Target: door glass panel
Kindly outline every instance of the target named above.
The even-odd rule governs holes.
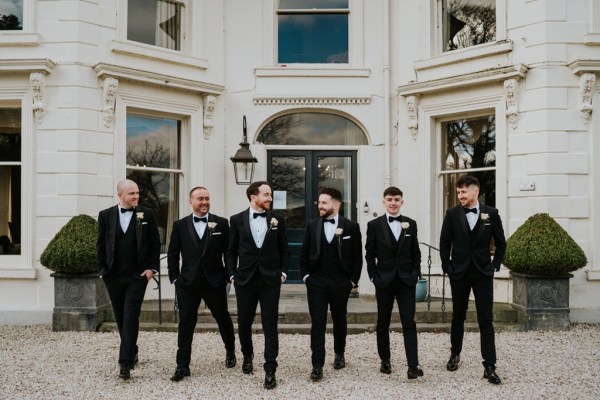
[[[287,229],[304,229],[306,220],[306,176],[305,157],[301,156],[291,156],[281,157],[277,156],[272,158],[272,172],[271,181],[274,199],[273,204],[273,209],[279,213],[284,215]]]
[[[352,182],[351,157],[334,156],[328,157],[317,157],[317,177],[318,187],[329,187],[337,189],[342,193],[343,202],[340,210],[340,214],[347,218],[351,218],[351,184]]]

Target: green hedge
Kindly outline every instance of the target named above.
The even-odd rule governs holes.
[[[96,244],[98,225],[97,221],[93,218],[87,215],[79,215],[74,217],[55,235],[41,255],[40,260],[43,266],[55,272],[74,273],[88,273],[97,271],[96,250]]]
[[[517,272],[546,275],[559,275],[568,273],[584,267],[587,263],[587,259],[582,249],[558,223],[547,213],[540,213],[532,216],[508,239],[506,253],[503,264],[512,271]]]

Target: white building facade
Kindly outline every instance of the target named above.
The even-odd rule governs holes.
[[[367,221],[382,213],[381,192],[392,184],[405,191],[403,213],[418,221],[420,241],[437,247],[444,209],[455,204],[455,178],[465,172],[476,174],[482,183],[482,201],[499,209],[508,238],[532,213],[547,212],[582,246],[589,264],[571,278],[571,321],[600,322],[600,137],[600,113],[593,107],[600,103],[600,85],[595,81],[600,65],[600,0],[19,0],[0,0],[0,237],[4,237],[0,251],[0,323],[50,323],[53,305],[53,280],[38,259],[51,238],[75,214],[93,215],[116,203],[115,185],[127,176],[140,184],[142,203],[156,210],[165,252],[173,221],[189,213],[188,189],[201,184],[211,191],[212,212],[227,217],[247,207],[246,186],[236,184],[231,161],[242,139],[242,120],[245,115],[251,152],[258,159],[253,180],[270,180],[275,194],[274,210],[285,214],[291,251],[297,255],[305,221],[316,216],[315,202],[319,186],[334,186],[344,193],[344,215],[359,222],[365,234]],[[495,301],[512,302],[510,273],[503,268],[496,278]],[[375,294],[364,270],[358,291],[365,295]],[[432,274],[440,276],[439,258],[433,250]],[[302,281],[293,265],[289,285]],[[163,279],[163,297],[174,292]],[[425,273],[428,247],[422,246]],[[146,298],[157,297],[150,286]]]

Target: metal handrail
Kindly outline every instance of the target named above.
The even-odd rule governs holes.
[[[154,290],[158,290],[158,295],[159,301],[158,305],[159,309],[159,325],[162,325],[162,295],[161,284],[161,280],[160,271],[158,274],[158,279],[155,275],[151,278],[156,282],[157,286],[152,289]],[[161,258],[160,258],[159,262],[167,258],[167,255],[166,255]]]
[[[419,244],[426,246],[428,249],[427,266],[428,264],[428,289],[426,298],[427,300],[427,308],[430,312],[431,302],[431,277],[432,255],[432,250],[436,250],[439,254],[440,250],[439,249],[427,243],[423,242],[419,242]],[[442,272],[442,299],[441,304],[442,318],[442,322],[445,323],[446,321],[446,316],[445,293],[445,280],[446,276],[445,272]]]

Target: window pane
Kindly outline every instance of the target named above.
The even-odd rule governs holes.
[[[351,202],[352,198],[351,189],[352,176],[351,163],[351,157],[334,156],[328,157],[318,157],[318,162],[317,166],[318,174],[318,185],[319,189],[323,187],[329,187],[337,189],[341,192],[343,201],[339,213],[347,218],[351,218]]]
[[[306,215],[306,201],[305,197],[306,177],[305,156],[282,156],[282,157],[272,157],[272,168],[271,185],[274,193],[281,191],[285,193],[285,205],[275,201],[273,203],[273,209],[285,216],[286,227],[289,229],[293,228],[302,229],[305,227]],[[278,195],[273,196],[278,198]]]
[[[480,181],[480,189],[479,202],[492,207],[496,207],[495,197],[496,197],[495,187],[496,171],[479,171],[477,172],[469,172],[469,175],[475,176]],[[444,183],[444,210],[455,206],[459,204],[456,191],[456,183],[463,173],[458,173],[454,174],[449,174],[443,175]]]
[[[127,171],[127,178],[132,180],[137,183],[140,190],[140,198],[139,203],[144,206],[154,210],[155,216],[158,226],[161,243],[161,253],[166,253],[168,244],[170,239],[170,230],[174,221],[179,218],[178,213],[179,174],[171,173],[136,171]]]
[[[21,161],[21,108],[0,108],[0,162]]]
[[[348,63],[348,14],[280,14],[278,16],[278,63]]]
[[[343,117],[337,115],[321,113],[298,113],[294,114],[290,114],[279,117],[270,122],[262,129],[257,138],[258,142],[266,144],[307,145],[367,145],[367,140],[362,130],[353,122]]]
[[[455,50],[494,41],[496,37],[496,0],[442,0],[443,28],[443,35],[444,51]]]
[[[180,121],[166,118],[144,116],[133,114],[128,114],[126,123],[127,127],[127,153],[126,151],[127,158],[126,163],[131,166],[178,169],[180,165],[179,155],[180,131]]]
[[[23,0],[0,0],[0,30],[22,30],[23,10]]]
[[[348,0],[280,0],[279,9],[348,9]]]
[[[7,254],[19,255],[21,252],[20,246],[21,240],[21,166],[0,166],[0,254],[6,255]]]
[[[167,0],[128,0],[128,16],[127,39],[130,40],[175,50],[180,50],[181,43],[181,22],[182,4]]]

